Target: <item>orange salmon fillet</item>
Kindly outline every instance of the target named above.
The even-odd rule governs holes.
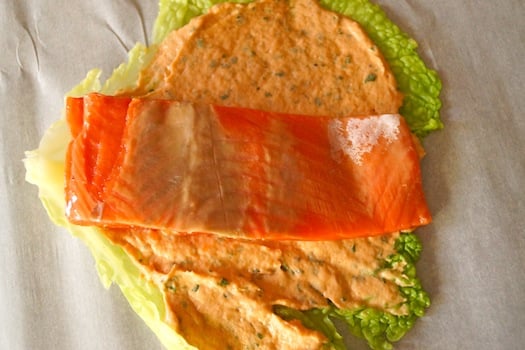
[[[410,229],[429,223],[431,218],[423,193],[418,152],[406,123],[400,115],[389,115],[337,118],[275,113],[243,108],[183,103],[165,100],[113,97],[91,94],[82,98],[68,98],[67,116],[74,138],[69,147],[67,160],[66,183],[67,217],[74,224],[158,229],[178,233],[207,233],[251,239],[286,240],[327,240],[370,236]]]

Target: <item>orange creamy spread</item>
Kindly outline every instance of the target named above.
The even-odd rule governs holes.
[[[271,311],[276,304],[303,310],[324,307],[330,302],[340,308],[375,307],[396,314],[406,313],[399,287],[403,266],[382,270],[381,262],[394,252],[394,242],[398,234],[377,237],[323,242],[273,242],[238,240],[202,234],[176,235],[150,230],[127,229],[104,232],[113,242],[123,247],[134,258],[146,277],[155,282],[164,293],[170,323],[189,343],[202,349],[247,349],[254,348],[277,349],[320,349],[327,340],[319,333],[306,328],[298,322],[286,322]],[[380,53],[358,24],[347,18],[323,9],[313,0],[262,0],[246,5],[225,3],[213,7],[208,14],[196,18],[183,28],[170,34],[159,46],[157,55],[143,71],[135,89],[119,94],[244,107],[288,113],[343,116],[397,113],[402,101],[393,76]]]
[[[335,241],[262,241],[231,239],[206,234],[176,235],[160,231],[136,229],[132,230],[106,230],[106,235],[115,243],[123,247],[137,262],[146,276],[150,278],[164,291],[171,324],[190,343],[202,349],[214,349],[228,338],[232,349],[244,349],[246,344],[258,345],[266,349],[297,349],[298,344],[305,344],[304,348],[313,349],[320,348],[326,340],[320,333],[309,330],[300,324],[284,321],[271,311],[276,304],[303,310],[326,307],[330,302],[340,308],[373,307],[385,310],[394,314],[404,314],[406,309],[398,289],[403,267],[383,269],[380,263],[394,252],[394,241],[400,235],[394,234],[385,236]]]
[[[244,5],[226,3],[212,7],[208,14],[196,18],[180,30],[172,32],[160,45],[157,55],[142,73],[137,87],[134,91],[122,92],[127,95],[152,97],[250,108],[278,112],[312,115],[349,116],[397,113],[402,101],[402,95],[397,89],[395,79],[380,52],[358,24],[348,18],[324,9],[314,0],[263,0]]]

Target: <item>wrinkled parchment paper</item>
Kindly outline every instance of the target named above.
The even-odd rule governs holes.
[[[421,53],[429,65],[438,71],[443,81],[443,101],[442,118],[447,128],[425,139],[427,155],[423,162],[424,182],[428,200],[434,216],[434,223],[418,231],[424,243],[424,251],[417,271],[433,302],[426,315],[398,345],[399,349],[522,349],[525,343],[525,82],[525,3],[521,0],[494,1],[418,0],[382,0],[378,1],[398,25],[418,40]],[[154,335],[133,312],[116,286],[106,291],[98,278],[91,255],[82,243],[51,223],[37,197],[37,188],[25,182],[23,163],[24,151],[36,148],[46,128],[61,115],[64,94],[81,80],[89,69],[100,66],[107,75],[126,58],[126,52],[137,42],[148,43],[158,2],[147,0],[91,1],[69,0],[2,0],[0,4],[0,114],[1,118],[0,137],[0,349],[124,349],[128,350],[163,349]]]

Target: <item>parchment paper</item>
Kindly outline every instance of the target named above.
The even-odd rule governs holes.
[[[423,162],[425,190],[434,218],[433,224],[417,231],[425,246],[417,271],[434,304],[397,347],[403,349],[522,349],[525,343],[525,117],[525,20],[525,3],[521,0],[494,1],[418,0],[380,0],[381,4],[398,25],[418,40],[421,53],[429,65],[438,71],[443,81],[443,101],[442,118],[447,128],[425,139],[427,155]],[[116,286],[106,291],[98,279],[92,256],[82,243],[51,223],[37,197],[37,188],[24,181],[23,152],[36,148],[45,129],[61,115],[64,94],[82,79],[90,68],[101,67],[108,74],[126,58],[126,52],[137,42],[147,43],[157,11],[157,1],[3,0],[0,4],[0,105],[1,109],[0,172],[0,349],[163,349],[155,336],[132,311]]]

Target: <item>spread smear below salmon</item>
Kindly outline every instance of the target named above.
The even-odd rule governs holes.
[[[162,100],[120,98],[93,94],[84,97],[67,99],[67,116],[74,137],[68,153],[67,178],[67,216],[75,224],[160,229],[178,233],[209,233],[251,239],[271,239],[325,240],[370,236],[410,229],[430,222],[431,218],[423,195],[418,155],[409,130],[401,115],[336,118],[274,113],[242,108],[184,103]]]
[[[102,231],[112,242],[124,248],[129,255],[134,257],[146,276],[155,282],[163,292],[168,311],[167,322],[191,344],[203,350],[223,348],[245,349],[247,344],[258,344],[255,348],[280,350],[285,349],[328,349],[327,340],[320,332],[308,329],[298,322],[289,322],[275,315],[274,310],[276,305],[289,307],[299,310],[328,307],[334,305],[341,309],[352,309],[368,307],[386,311],[394,315],[406,315],[408,311],[407,301],[400,291],[400,286],[407,286],[402,262],[389,267],[385,263],[395,252],[394,245],[400,234],[332,241],[281,241],[232,239],[209,234],[175,235],[158,230],[128,228],[124,229],[106,229]]]

